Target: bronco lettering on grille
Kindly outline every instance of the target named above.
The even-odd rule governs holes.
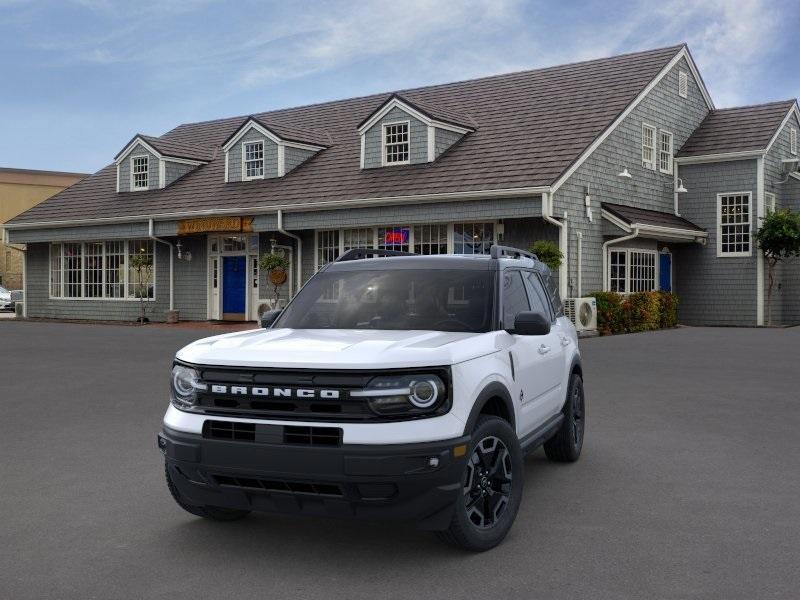
[[[230,386],[215,384],[211,386],[211,392],[215,394],[223,394],[281,398],[320,399],[340,399],[340,390],[323,389],[301,388],[260,387],[238,386]]]

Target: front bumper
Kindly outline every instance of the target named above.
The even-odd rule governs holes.
[[[197,434],[176,431],[165,426],[158,437],[158,444],[165,457],[171,478],[186,503],[268,512],[293,513],[323,516],[414,522],[420,528],[437,530],[446,528],[450,522],[454,505],[461,495],[462,481],[466,458],[469,435],[444,441],[409,444],[376,445],[346,444],[330,447],[209,439]]]

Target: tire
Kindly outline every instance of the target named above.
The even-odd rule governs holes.
[[[452,520],[447,530],[438,533],[439,538],[456,547],[475,552],[481,552],[491,549],[500,543],[511,529],[520,505],[523,491],[524,471],[522,452],[515,432],[507,421],[497,417],[481,416],[475,426],[469,448],[468,459],[463,478],[463,495],[457,500]],[[482,476],[488,470],[490,474]]]
[[[165,475],[168,489],[176,503],[183,509],[193,515],[216,521],[233,521],[238,520],[248,515],[251,511],[247,510],[231,509],[209,506],[196,506],[189,504],[184,500],[171,478],[168,466],[165,462]]]
[[[564,418],[561,426],[553,437],[544,444],[544,450],[548,459],[555,462],[576,462],[580,456],[584,439],[585,421],[585,400],[582,379],[577,373],[573,373],[570,378],[566,401],[562,411]]]

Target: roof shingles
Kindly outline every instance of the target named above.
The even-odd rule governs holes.
[[[284,177],[238,183],[224,183],[224,153],[217,151],[215,158],[163,190],[117,194],[115,190],[115,167],[108,167],[13,219],[14,223],[166,214],[232,208],[249,208],[440,193],[482,191],[549,185],[554,182],[639,94],[684,46],[677,46],[609,58],[402,91],[398,95],[450,115],[468,115],[477,130],[463,138],[454,152],[447,152],[433,163],[360,170],[358,125],[389,97],[383,94],[286,109],[252,115],[272,127],[324,133],[333,143]],[[159,138],[163,143],[178,144],[216,150],[248,117],[239,117],[181,125]]]
[[[679,157],[699,156],[717,154],[764,150],[790,110],[795,104],[795,99],[758,105],[712,110],[687,140],[678,153]]]

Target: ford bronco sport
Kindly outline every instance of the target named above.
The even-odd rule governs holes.
[[[497,545],[511,528],[522,499],[525,454],[542,445],[548,458],[560,462],[577,461],[583,444],[585,411],[581,364],[575,328],[565,316],[551,271],[530,253],[494,245],[489,256],[421,255],[370,249],[352,249],[314,275],[284,310],[265,313],[260,330],[231,333],[197,341],[178,351],[172,370],[171,399],[157,443],[164,454],[167,485],[177,504],[194,515],[224,521],[241,518],[252,510],[407,521],[438,532],[445,541],[478,552]]]

